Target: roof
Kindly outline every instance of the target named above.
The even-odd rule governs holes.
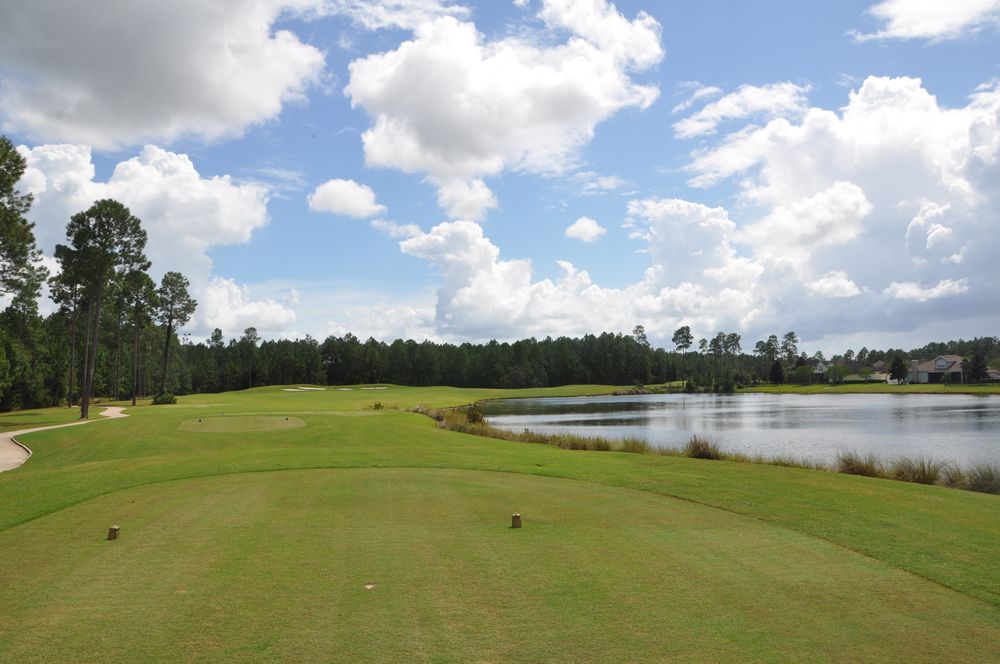
[[[937,373],[960,373],[962,370],[962,364],[963,358],[958,355],[941,355],[931,360],[920,362],[917,367],[918,372]],[[937,363],[939,359],[945,360],[947,363],[944,368],[938,368]]]

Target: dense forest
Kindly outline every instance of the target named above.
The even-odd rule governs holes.
[[[580,383],[639,385],[683,381],[685,389],[728,391],[739,385],[796,380],[805,375],[810,359],[824,359],[843,368],[840,378],[880,362],[901,364],[903,357],[930,358],[943,353],[969,357],[973,380],[982,380],[987,363],[1000,361],[1000,338],[988,337],[929,344],[920,349],[852,350],[830,358],[800,352],[797,334],[772,335],[746,350],[741,336],[734,331],[696,340],[686,325],[675,330],[670,350],[652,346],[640,324],[629,334],[618,333],[473,344],[455,344],[398,340],[388,343],[371,338],[363,341],[351,334],[324,339],[261,340],[253,326],[228,341],[218,328],[204,342],[181,341],[177,333],[190,319],[198,305],[188,292],[188,280],[179,272],[167,271],[157,286],[148,274],[151,266],[145,255],[146,235],[140,220],[118,201],[101,200],[67,220],[66,243],[57,245],[58,274],[50,275],[41,266],[28,214],[33,199],[15,189],[26,165],[7,138],[0,136],[0,294],[7,305],[0,312],[0,411],[65,404],[78,405],[86,418],[92,397],[134,400],[154,395],[167,402],[174,394],[225,391],[274,384],[331,384],[386,383],[470,387],[533,387]],[[41,317],[38,304],[44,283],[57,310]]]

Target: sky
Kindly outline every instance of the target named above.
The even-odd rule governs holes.
[[[41,250],[50,258],[70,216],[102,198],[119,199],[144,221],[154,279],[171,269],[185,273],[200,307],[184,331],[197,341],[217,327],[230,339],[251,325],[271,339],[337,334],[456,342],[621,332],[643,324],[652,343],[669,346],[674,329],[689,324],[697,338],[735,330],[749,349],[757,339],[794,330],[806,351],[919,346],[929,341],[1000,334],[1000,0],[721,1],[583,0],[175,0],[171,2],[35,0],[0,4],[0,130],[15,143],[29,165],[18,187],[36,197],[30,214]]]

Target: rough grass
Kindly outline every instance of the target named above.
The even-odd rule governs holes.
[[[646,454],[568,452],[553,445],[520,445],[443,430],[426,417],[396,410],[370,411],[370,392],[282,393],[278,387],[183,399],[176,406],[130,409],[130,418],[26,436],[35,454],[25,467],[0,475],[0,579],[17,579],[0,587],[0,661],[232,661],[291,660],[400,661],[782,660],[989,661],[1000,648],[1000,502],[997,496],[793,468]],[[177,426],[194,416],[299,416],[305,428],[246,433],[178,434]],[[457,406],[490,396],[489,391],[392,387],[378,396],[402,408]],[[122,526],[122,539],[112,544],[102,539],[112,522]],[[508,526],[511,512],[523,513],[526,526],[514,532]],[[356,583],[376,582],[371,592]]]

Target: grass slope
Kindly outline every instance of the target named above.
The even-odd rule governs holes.
[[[0,414],[0,432],[12,431],[66,423],[79,419],[79,408],[54,407],[27,411],[16,411],[8,413]]]
[[[36,454],[27,465],[0,476],[0,661],[272,660],[575,661],[750,660],[989,661],[1000,648],[1000,497],[789,468],[607,452],[586,453],[472,437],[439,430],[429,419],[411,413],[370,410],[372,401],[403,407],[419,403],[442,407],[489,396],[558,393],[552,390],[510,392],[394,387],[378,391],[283,392],[275,388],[184,399],[176,406],[136,408],[130,418],[26,436]],[[246,431],[184,431],[195,421],[220,416],[251,422]],[[111,523],[122,525],[123,540],[107,543],[102,537]],[[509,530],[509,513],[525,514],[525,529]],[[271,427],[285,417],[301,419],[301,428]],[[608,388],[577,386],[562,393],[601,392]]]

